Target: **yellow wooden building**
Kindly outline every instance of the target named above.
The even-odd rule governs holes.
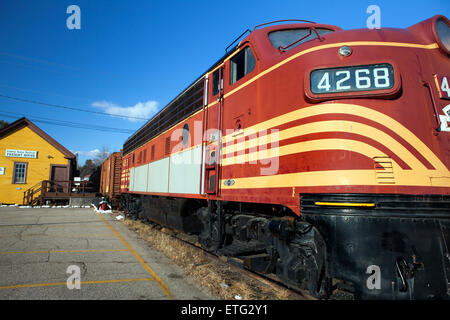
[[[45,180],[62,181],[68,181],[73,179],[73,173],[76,168],[76,156],[26,118],[21,118],[0,130],[0,203],[5,204],[23,204],[24,192],[29,189]]]

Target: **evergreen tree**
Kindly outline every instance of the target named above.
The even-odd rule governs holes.
[[[3,120],[0,120],[0,129],[1,129],[9,125],[9,123]]]
[[[89,159],[85,162],[84,166],[81,167],[80,171],[80,175],[82,178],[87,175],[94,173],[97,169],[98,166],[97,166],[93,160]]]

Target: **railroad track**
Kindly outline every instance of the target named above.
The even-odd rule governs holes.
[[[237,258],[223,256],[211,251],[204,249],[197,241],[198,236],[186,234],[165,226],[149,221],[136,220],[148,225],[160,232],[165,234],[197,250],[199,250],[206,254],[209,258],[224,263],[231,268],[242,273],[251,278],[261,283],[265,286],[269,287],[277,291],[288,290],[288,299],[293,300],[318,300],[306,292],[299,289],[290,287],[281,282],[276,276],[271,274],[267,275],[261,274],[238,266],[241,260]]]

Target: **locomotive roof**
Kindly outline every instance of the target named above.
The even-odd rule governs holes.
[[[250,37],[253,33],[257,33],[271,31],[304,27],[312,26],[310,25],[328,27],[337,31],[342,29],[338,27],[327,25],[318,24],[314,22],[305,20],[281,20],[270,22],[255,26],[253,30],[248,29],[233,41],[225,50],[225,54],[210,67],[191,83],[179,94],[173,99],[163,108],[159,111],[124,142],[123,154],[126,154],[143,144],[137,142],[133,143],[132,139],[143,140],[136,136],[151,126],[152,122],[172,107],[176,107],[176,102],[186,94],[190,90],[196,86],[200,82],[202,82],[201,86],[203,86],[203,81],[201,81],[204,77],[233,54],[236,52],[243,43],[247,42]],[[267,25],[281,22],[290,22],[292,23],[267,26]],[[147,134],[143,142],[150,140],[152,136]],[[232,45],[248,33],[250,33],[242,39],[237,45]],[[160,128],[160,132],[164,132],[165,128]],[[191,112],[191,114],[197,110],[198,108]],[[227,50],[231,47],[231,50]]]
[[[194,85],[204,78],[206,74],[213,70],[215,67],[221,63],[236,50],[239,46],[239,44],[238,44],[231,50],[227,52],[210,67],[191,83],[179,94],[173,99],[163,108],[159,111],[150,119],[142,126],[132,135],[124,142],[126,143],[140,131],[151,121],[165,110],[185,93]]]

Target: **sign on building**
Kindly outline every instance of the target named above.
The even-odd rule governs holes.
[[[7,157],[26,158],[37,158],[37,151],[22,150],[6,149],[5,156]]]

